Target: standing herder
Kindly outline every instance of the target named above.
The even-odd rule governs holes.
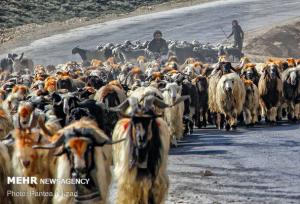
[[[237,20],[233,20],[232,23],[232,30],[231,34],[226,38],[230,38],[233,34],[234,38],[234,47],[237,47],[241,52],[242,50],[244,37],[244,33],[240,25],[239,25]]]

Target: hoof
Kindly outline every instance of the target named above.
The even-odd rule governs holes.
[[[258,121],[261,121],[262,119],[261,115],[258,115]]]
[[[230,130],[230,125],[228,124],[227,123],[225,127],[227,132],[228,131]]]
[[[246,125],[247,128],[253,127],[253,124],[251,123],[247,124]]]
[[[235,125],[233,125],[229,128],[232,130],[236,130],[237,128],[237,126]]]
[[[287,114],[286,109],[283,109],[282,112],[282,116],[285,117],[286,117]]]

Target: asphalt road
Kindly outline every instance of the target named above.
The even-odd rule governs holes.
[[[233,132],[229,132],[212,129],[205,129],[197,130],[194,135],[188,136],[180,143],[178,148],[171,149],[168,167],[171,185],[169,191],[168,204],[180,203],[199,204],[213,204],[237,203],[242,204],[246,203],[256,204],[260,203],[277,204],[300,203],[300,128],[299,124],[282,124],[275,127],[261,126],[249,129],[243,128],[239,128]],[[205,176],[203,171],[211,171],[212,176]]]
[[[153,31],[157,29],[161,29],[166,39],[187,40],[187,41],[196,40],[203,42],[220,43],[224,38],[224,34],[222,28],[228,35],[231,29],[231,21],[237,18],[245,31],[251,31],[295,17],[299,16],[300,4],[299,0],[222,0],[198,5],[191,7],[176,9],[152,14],[121,19],[75,29],[68,32],[37,40],[26,46],[12,50],[15,53],[25,52],[26,56],[34,58],[35,63],[42,64],[54,64],[63,63],[69,60],[77,60],[80,58],[71,55],[71,49],[79,44],[83,48],[94,48],[100,43],[114,42],[115,43],[122,42],[126,40],[151,40]],[[0,58],[6,55],[6,53],[1,53]]]

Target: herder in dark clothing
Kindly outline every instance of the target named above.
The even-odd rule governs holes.
[[[153,35],[154,39],[148,44],[148,50],[149,50],[154,53],[159,53],[161,55],[167,55],[168,53],[168,47],[166,42],[162,37],[162,32],[158,30],[156,31],[155,31]]]
[[[233,20],[232,23],[232,30],[231,34],[226,38],[230,38],[233,34],[234,38],[234,47],[237,47],[241,52],[242,50],[244,37],[244,33],[240,25],[239,25],[237,20]]]

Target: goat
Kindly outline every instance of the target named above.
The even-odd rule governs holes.
[[[300,73],[300,68],[290,68],[285,70],[282,74],[283,88],[283,95],[284,99],[288,106],[288,119],[291,121],[295,121],[299,119],[298,116],[298,107],[295,107],[300,105],[300,79],[299,81]]]
[[[107,199],[109,187],[111,180],[110,166],[112,162],[111,146],[105,144],[113,144],[101,129],[98,128],[95,122],[85,118],[80,119],[82,120],[76,121],[60,130],[53,136],[53,143],[42,145],[36,145],[32,148],[39,149],[54,149],[54,154],[59,157],[57,161],[55,178],[60,179],[68,179],[73,178],[78,179],[82,178],[89,179],[88,184],[73,184],[75,185],[57,184],[55,187],[55,194],[53,198],[53,203],[63,203],[65,204],[77,202],[84,202],[101,204],[105,204]],[[67,197],[58,192],[73,192],[76,197]],[[124,141],[123,140],[117,141],[118,142]]]
[[[169,127],[173,145],[177,146],[177,140],[178,140],[182,139],[183,135],[184,128],[183,127],[183,123],[182,118],[183,120],[184,105],[185,104],[181,103],[174,106],[171,108],[165,109],[164,114],[164,118],[166,121]],[[176,101],[180,98],[181,94],[181,86],[180,86],[175,82],[171,83],[167,83],[165,88],[163,90],[162,88],[163,94],[164,102],[170,105],[174,105]]]
[[[5,143],[9,145],[13,145],[12,164],[12,175],[16,177],[37,177],[37,183],[35,184],[22,185],[14,184],[12,186],[12,190],[16,192],[52,192],[52,185],[45,185],[40,183],[40,179],[52,178],[51,170],[55,163],[49,151],[32,149],[32,146],[40,144],[47,142],[47,138],[41,137],[39,129],[33,129],[29,131],[16,128],[12,130],[4,140]],[[50,204],[50,199],[46,196],[28,196],[26,197],[13,197],[14,203],[29,204]]]
[[[113,139],[118,140],[123,138],[127,138],[125,142],[117,144],[113,146],[113,158],[115,166],[114,169],[115,177],[117,181],[117,194],[116,203],[119,204],[130,203],[134,204],[163,203],[165,199],[169,185],[169,181],[166,170],[167,164],[167,160],[170,142],[170,135],[167,123],[152,110],[154,103],[160,104],[160,107],[169,107],[153,95],[145,98],[147,102],[143,105],[138,107],[135,106],[131,107],[132,112],[123,119],[120,119],[116,125],[113,134]],[[134,105],[133,103],[128,106]]]
[[[269,123],[273,124],[276,122],[277,110],[280,105],[280,104],[282,97],[283,86],[281,78],[279,73],[278,66],[274,63],[270,63],[263,69],[263,73],[260,77],[258,85],[259,95],[259,103],[261,108],[262,114],[262,116],[265,116],[265,121]]]
[[[8,176],[12,176],[11,173],[12,168],[11,163],[11,159],[7,149],[5,145],[0,142],[0,164],[1,162],[0,169],[0,185],[1,185],[0,189],[0,193],[1,203],[8,204],[12,202],[12,197],[8,196],[7,193],[11,188],[7,181]]]
[[[244,106],[243,107],[243,115],[244,121],[247,126],[251,126],[258,122],[258,111],[259,103],[258,105],[259,98],[258,89],[256,85],[250,80],[244,80],[245,92],[246,93]]]

